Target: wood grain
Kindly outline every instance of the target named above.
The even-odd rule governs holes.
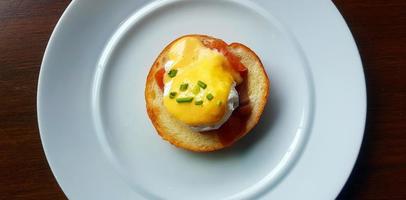
[[[357,43],[362,58],[367,84],[368,106],[367,121],[363,144],[358,160],[350,178],[337,199],[406,199],[406,80],[406,0],[391,0],[387,1],[377,0],[335,0],[334,2],[345,18]]]
[[[38,74],[44,50],[51,33],[58,19],[69,2],[65,0],[0,0],[0,7],[0,199],[67,199],[57,184],[48,166],[40,141],[36,116],[36,94]]]
[[[359,157],[351,177],[337,199],[406,199],[406,85],[406,0],[335,0],[334,2],[344,16],[352,31],[362,57],[367,82],[368,100],[368,115],[364,141]],[[57,184],[50,170],[43,152],[38,131],[36,115],[36,91],[38,75],[44,50],[51,33],[58,19],[70,1],[66,0],[0,0],[0,199],[67,199]]]

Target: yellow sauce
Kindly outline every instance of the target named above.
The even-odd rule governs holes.
[[[186,37],[177,41],[168,51],[166,59],[166,64],[171,66],[167,68],[177,71],[176,76],[172,77],[168,76],[168,70],[165,74],[164,78],[165,88],[170,85],[169,92],[177,92],[176,96],[171,98],[167,93],[164,97],[164,105],[171,115],[188,125],[194,126],[205,125],[212,125],[218,123],[226,112],[226,107],[229,94],[234,81],[232,74],[233,72],[225,56],[217,51],[205,47],[200,40],[192,37]],[[193,97],[193,100],[188,102],[178,102],[177,99],[185,97]],[[183,91],[179,90],[182,84],[188,84],[187,89]],[[199,80],[207,86],[205,88],[198,84]],[[214,97],[210,100],[207,97],[208,93]],[[198,102],[203,101],[202,105],[195,105]]]

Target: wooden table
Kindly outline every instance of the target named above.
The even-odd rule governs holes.
[[[362,58],[367,81],[368,95],[368,116],[364,140],[358,161],[353,172],[338,199],[406,199],[406,62],[406,0],[336,0],[335,3],[346,19],[357,42]],[[36,95],[38,75],[44,50],[51,33],[58,19],[68,4],[69,0],[0,0],[0,199],[62,199],[66,198],[54,179],[46,160],[40,141],[36,116]]]

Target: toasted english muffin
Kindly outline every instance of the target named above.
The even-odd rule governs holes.
[[[239,43],[232,43],[227,46],[227,50],[236,56],[240,58],[240,62],[247,68],[247,72],[242,83],[237,88],[239,95],[240,105],[233,113],[226,123],[222,125],[219,129],[205,132],[200,132],[194,131],[185,124],[172,117],[163,104],[163,90],[158,84],[155,77],[158,71],[164,68],[165,57],[168,51],[173,44],[180,39],[186,37],[194,37],[199,39],[203,44],[207,44],[219,39],[204,35],[186,35],[177,39],[164,48],[153,64],[150,70],[146,81],[145,94],[146,105],[148,114],[155,128],[161,137],[176,146],[185,149],[198,152],[205,152],[218,150],[230,146],[250,131],[258,122],[267,102],[270,84],[268,77],[258,56],[250,49],[244,45]]]

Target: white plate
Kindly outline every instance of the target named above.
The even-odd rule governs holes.
[[[364,76],[358,52],[347,26],[332,3],[324,0],[304,1],[261,0],[253,1],[195,1],[167,0],[154,2],[147,5],[146,1],[77,0],[72,2],[61,18],[49,42],[41,69],[38,92],[38,118],[42,140],[46,155],[56,179],[67,196],[72,199],[250,199],[254,198],[271,199],[332,199],[336,197],[349,175],[356,159],[362,139],[366,112],[366,100]],[[229,149],[212,153],[194,153],[175,148],[160,138],[147,117],[143,92],[147,73],[155,58],[165,45],[179,36],[192,33],[213,35],[228,42],[240,42],[252,48],[261,58],[272,83],[269,102],[259,124],[251,133]]]

